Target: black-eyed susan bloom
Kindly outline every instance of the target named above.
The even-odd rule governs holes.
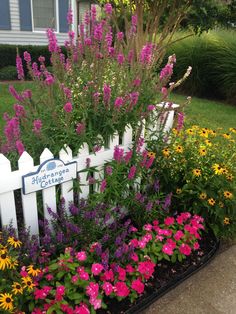
[[[190,135],[193,135],[194,134],[194,130],[190,128],[186,130],[186,133]]]
[[[6,249],[2,249],[1,251],[0,249],[0,270],[5,270],[5,268],[9,268],[10,266],[11,260],[9,256],[7,255],[7,251]]]
[[[182,193],[182,189],[181,188],[177,188],[176,190],[176,194],[181,194]]]
[[[212,146],[212,142],[211,141],[207,139],[206,141],[205,139],[205,144],[210,147]]]
[[[19,263],[16,258],[11,258],[10,262],[9,269],[15,269],[18,265]]]
[[[201,170],[199,169],[193,169],[193,171],[192,171],[194,176],[198,177],[201,176]]]
[[[33,265],[29,265],[27,268],[28,274],[34,277],[39,275],[41,272],[41,270],[37,268],[36,269]]]
[[[229,131],[233,133],[236,133],[236,128],[230,128]]]
[[[12,311],[14,307],[13,304],[13,299],[12,294],[7,293],[3,293],[1,294],[0,295],[0,308],[1,308],[6,311]]]
[[[29,288],[27,289],[32,290],[34,288],[35,284],[33,282],[32,278],[28,276],[26,277],[22,277],[22,281],[23,287],[24,289]]]
[[[22,244],[22,242],[13,237],[9,237],[7,241],[9,244],[15,248],[17,248],[21,246]]]
[[[178,153],[183,153],[183,147],[180,145],[178,145],[175,147],[175,151]]]
[[[233,176],[232,174],[228,174],[227,176],[227,180],[230,181],[232,181],[234,177]]]
[[[153,152],[148,152],[147,155],[149,158],[155,158],[156,156],[157,155]]]
[[[229,133],[225,133],[221,135],[223,136],[223,138],[227,139],[231,139],[231,135]]]
[[[204,148],[200,148],[199,151],[200,156],[205,156],[207,153],[206,149]]]
[[[227,217],[224,218],[224,223],[225,225],[229,225],[230,223],[230,219]]]
[[[164,148],[162,151],[162,153],[164,156],[165,157],[169,157],[170,156],[170,152],[168,148]]]
[[[199,135],[202,137],[208,138],[208,131],[209,130],[203,129],[199,131]]]
[[[216,202],[213,198],[209,198],[211,199],[208,199],[208,204],[212,206],[214,206]]]
[[[224,191],[224,193],[223,193],[225,198],[228,199],[232,199],[233,198],[233,194],[229,191]]]
[[[217,175],[221,175],[223,172],[223,166],[222,168],[219,164],[215,164],[212,166],[212,170],[213,169],[215,174]]]
[[[17,295],[18,294],[23,294],[23,288],[21,284],[17,282],[14,282],[12,285],[12,290],[13,294]]]
[[[200,193],[199,197],[201,200],[205,200],[207,198],[207,194],[205,192],[201,192],[203,193]]]

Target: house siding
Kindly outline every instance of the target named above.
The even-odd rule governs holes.
[[[20,30],[20,26],[19,11],[19,5],[18,0],[10,0],[10,11],[11,23],[11,27],[12,31],[18,31]]]
[[[48,43],[46,33],[42,32],[38,32],[16,31],[0,31],[0,44],[21,45],[47,45]],[[58,44],[60,45],[64,45],[64,42],[67,38],[67,34],[63,33],[58,33],[57,36]]]
[[[10,6],[11,28],[11,30],[0,30],[0,44],[21,45],[47,45],[48,43],[46,32],[42,32],[22,31],[20,29],[20,22],[19,1],[21,0],[9,0]],[[65,40],[69,39],[66,33],[56,33],[59,46],[60,45],[64,45]]]

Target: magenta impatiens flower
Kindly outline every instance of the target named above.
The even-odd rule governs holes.
[[[93,275],[99,275],[102,271],[104,269],[102,265],[98,263],[94,263],[93,265],[92,263],[91,271]]]
[[[174,217],[167,217],[164,221],[165,225],[168,226],[173,225],[175,221]]]
[[[144,290],[145,287],[142,281],[138,278],[138,279],[132,281],[131,288],[137,292],[138,294],[142,294]]]
[[[127,285],[123,282],[117,282],[114,287],[114,290],[117,296],[120,297],[127,297],[129,295],[130,291]]]
[[[68,102],[64,105],[64,107],[63,108],[65,112],[69,113],[72,112],[73,108],[72,103]]]
[[[185,255],[187,256],[191,254],[191,248],[188,244],[182,243],[179,248],[180,253]]]
[[[152,275],[154,271],[155,265],[156,264],[149,260],[147,261],[139,262],[138,267],[138,271],[143,275],[145,279],[149,279]]]
[[[80,261],[85,261],[87,258],[87,256],[85,251],[81,251],[76,254],[76,258]]]
[[[107,295],[110,295],[113,291],[113,285],[112,284],[108,282],[104,282],[102,286],[103,291],[104,289],[105,295],[109,296]]]

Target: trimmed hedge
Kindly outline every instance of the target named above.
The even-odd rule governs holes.
[[[170,47],[167,52],[167,56],[174,53],[176,54],[177,62],[174,71],[174,80],[182,76],[189,65],[193,68],[190,77],[179,87],[179,91],[183,92],[189,95],[218,99],[222,99],[232,103],[232,104],[236,104],[236,36],[236,30],[215,30],[200,36],[190,37],[184,40],[177,42]],[[178,34],[179,37],[182,34]]]
[[[23,56],[24,51],[28,51],[31,55],[32,59],[32,62],[36,62],[39,56],[42,55],[45,57],[45,61],[46,65],[50,65],[50,53],[48,50],[47,46],[35,46],[27,45],[23,46],[19,45],[20,46],[14,45],[0,45],[0,69],[10,65],[15,66],[16,64],[16,55],[17,47],[19,52],[20,56]]]
[[[0,80],[16,80],[17,78],[17,74],[16,67],[11,65],[6,67],[5,67],[1,69],[0,70]]]

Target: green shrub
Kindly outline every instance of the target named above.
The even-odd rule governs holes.
[[[191,75],[181,86],[179,90],[185,93],[198,96],[215,98],[227,100],[235,104],[236,86],[236,61],[235,57],[236,53],[235,30],[215,30],[200,36],[189,37],[182,41],[179,41],[174,44],[168,49],[167,54],[168,55],[175,53],[177,58],[177,62],[174,71],[175,78],[184,73],[186,68],[190,65],[193,67]],[[187,34],[179,33],[178,36],[182,36]]]
[[[9,66],[7,66],[1,69],[0,70],[0,80],[16,80],[17,78],[17,76],[16,67],[11,65]]]

